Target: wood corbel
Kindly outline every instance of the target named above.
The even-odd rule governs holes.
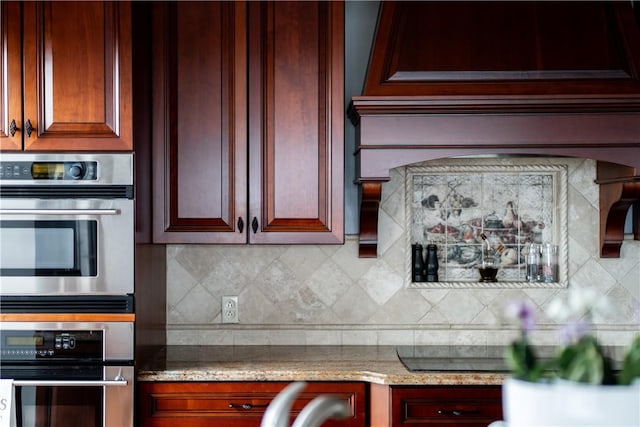
[[[598,160],[596,182],[599,186],[600,228],[600,257],[605,258],[619,258],[621,246],[624,239],[624,227],[629,208],[634,205],[632,229],[635,240],[640,240],[640,196],[640,176],[636,175],[635,168]]]
[[[373,258],[377,257],[378,234],[378,216],[382,190],[382,181],[367,181],[361,183],[360,227],[359,240],[359,257],[364,258]]]

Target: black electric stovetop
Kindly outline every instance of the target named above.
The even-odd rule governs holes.
[[[397,355],[405,367],[410,371],[450,371],[499,372],[508,372],[505,359],[506,346],[456,345],[410,345],[396,347]],[[623,346],[603,346],[604,353],[612,360],[614,369],[619,369],[625,350]],[[536,356],[542,360],[552,358],[558,351],[558,346],[534,346]]]
[[[426,345],[417,345],[413,346],[398,346],[396,350],[400,360],[409,371],[463,371],[486,372],[504,372],[508,371],[504,358],[506,346],[454,345],[450,346]],[[548,357],[555,351],[555,347],[535,347],[539,357]]]

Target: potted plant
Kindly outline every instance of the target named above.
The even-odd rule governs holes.
[[[619,370],[615,369],[605,350],[591,332],[593,316],[606,311],[609,306],[606,299],[589,288],[571,288],[566,300],[556,299],[548,306],[547,315],[561,325],[558,332],[562,342],[550,358],[540,358],[535,347],[530,342],[529,335],[536,325],[534,310],[526,302],[513,302],[507,309],[507,315],[518,320],[521,334],[506,350],[506,362],[512,374],[503,383],[503,413],[507,427],[536,426],[640,426],[640,334],[636,335],[626,350]]]

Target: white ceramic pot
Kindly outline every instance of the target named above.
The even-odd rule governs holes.
[[[577,383],[565,381],[557,381],[545,383],[532,383],[508,377],[503,384],[503,411],[505,423],[508,427],[543,426],[598,426],[607,427],[640,426],[640,383],[628,386],[611,385],[603,386]]]

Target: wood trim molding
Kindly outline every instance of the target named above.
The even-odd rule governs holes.
[[[58,313],[0,313],[0,322],[135,322],[135,313],[126,314],[96,313],[79,314]]]

